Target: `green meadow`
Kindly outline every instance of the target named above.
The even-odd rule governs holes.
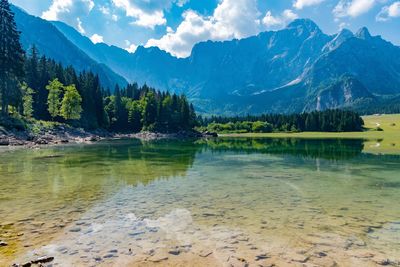
[[[343,132],[339,133],[335,132],[312,132],[290,133],[265,133],[227,134],[220,135],[222,137],[257,137],[280,138],[301,138],[320,139],[318,138],[327,139],[333,138],[356,139],[366,139],[364,151],[370,153],[395,154],[400,154],[400,114],[394,114],[392,115],[378,115],[364,116],[363,119],[365,123],[365,130],[361,132]],[[378,130],[379,127],[381,131]]]

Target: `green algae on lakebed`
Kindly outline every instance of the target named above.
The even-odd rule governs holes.
[[[400,190],[399,185],[400,157],[395,155],[376,155],[364,153],[365,144],[364,140],[326,140],[249,138],[219,139],[180,142],[168,140],[145,142],[137,140],[122,140],[95,144],[52,147],[38,150],[14,150],[0,154],[0,217],[7,220],[0,222],[0,238],[10,245],[0,248],[0,265],[31,260],[36,254],[54,256],[55,262],[62,266],[91,265],[126,265],[160,259],[166,264],[170,261],[176,262],[190,255],[211,257],[218,263],[236,257],[251,263],[267,261],[289,265],[305,261],[318,265],[336,262],[340,265],[374,265],[386,259],[395,264],[400,258]]]

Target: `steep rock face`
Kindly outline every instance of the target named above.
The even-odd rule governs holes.
[[[310,70],[305,73],[305,83],[315,87],[320,84],[327,84],[346,74],[354,76],[372,93],[380,95],[388,95],[400,93],[400,48],[394,46],[378,37],[372,37],[366,29],[362,29],[355,37],[349,38],[335,49],[324,54],[315,62]]]
[[[323,48],[322,52],[324,53],[332,51],[336,49],[343,43],[354,36],[354,35],[350,30],[346,29],[342,29],[328,44]]]
[[[286,29],[280,31],[262,33],[257,36],[244,39],[222,42],[204,42],[195,46],[191,55],[187,60],[187,69],[191,70],[185,80],[189,80],[189,85],[197,88],[197,95],[205,97],[219,96],[224,94],[247,95],[263,91],[273,90],[295,81],[301,74],[320,54],[321,49],[331,38],[321,32],[317,25],[309,20],[298,20],[288,25]]]
[[[21,31],[21,43],[25,49],[30,49],[34,45],[36,46],[41,54],[60,62],[64,65],[67,66],[71,65],[79,71],[85,70],[94,72],[98,74],[103,85],[107,87],[114,88],[115,84],[126,85],[126,80],[125,79],[111,70],[105,64],[100,64],[88,56],[80,49],[72,43],[55,27],[49,22],[39,18],[30,15],[15,6],[12,6],[12,10],[15,14],[15,19],[17,24],[17,28]]]
[[[330,85],[326,87],[322,87],[313,94],[308,94],[306,104],[304,110],[308,111],[329,109],[341,107],[350,107],[354,105],[357,105],[364,101],[369,101],[374,99],[374,97],[363,85],[363,84],[353,77],[349,76],[345,76],[334,82]]]

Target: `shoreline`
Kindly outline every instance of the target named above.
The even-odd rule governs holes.
[[[115,133],[104,130],[84,131],[86,130],[69,127],[59,126],[57,128],[36,134],[33,134],[26,131],[10,131],[8,132],[0,131],[0,148],[38,148],[42,146],[48,146],[72,144],[92,144],[101,141],[124,139],[139,139],[144,141],[148,141],[166,139],[192,139],[212,137],[210,134],[197,132],[198,131],[182,131],[175,133],[140,132],[138,133]]]

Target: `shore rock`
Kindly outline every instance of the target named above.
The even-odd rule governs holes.
[[[31,263],[33,264],[37,264],[46,263],[50,262],[54,260],[54,257],[42,256],[44,257],[40,257],[35,260],[32,260]]]
[[[4,136],[0,136],[0,146],[8,146],[10,143],[8,138]]]
[[[218,137],[218,134],[214,132],[207,131],[201,134],[205,137]]]
[[[202,133],[193,130],[185,131],[181,131],[177,133],[162,133],[144,132],[128,134],[121,134],[109,132],[105,130],[96,130],[92,132],[88,132],[83,129],[79,129],[70,127],[69,126],[59,125],[50,130],[40,132],[35,134],[24,131],[3,131],[0,135],[0,146],[25,146],[33,148],[43,145],[51,145],[71,143],[91,143],[103,140],[122,139],[129,139],[134,138],[146,141],[165,139],[193,139],[211,137],[217,136],[217,134],[208,132]]]

